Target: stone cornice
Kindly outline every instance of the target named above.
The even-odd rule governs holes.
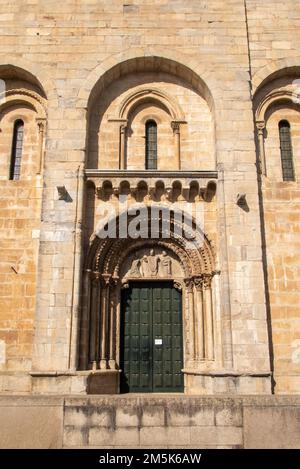
[[[213,179],[218,179],[218,171],[187,171],[183,170],[177,171],[168,171],[146,170],[113,170],[91,169],[86,169],[84,174],[88,177],[113,177],[128,178],[132,177],[143,178],[147,178],[151,177],[158,178],[188,178],[192,180],[195,179],[204,179],[208,178]]]

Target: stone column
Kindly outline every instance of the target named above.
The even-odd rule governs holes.
[[[44,118],[39,118],[38,120],[37,118],[38,134],[38,159],[37,170],[37,174],[41,174],[42,173],[43,165],[44,157],[43,159],[44,151],[44,140],[46,123],[46,119]]]
[[[185,279],[186,291],[187,302],[188,310],[188,317],[186,317],[187,328],[186,329],[188,348],[188,357],[189,361],[193,361],[195,358],[195,338],[194,315],[194,286],[193,279]]]
[[[103,274],[102,277],[101,305],[101,316],[100,323],[101,327],[100,332],[100,361],[99,365],[100,369],[107,369],[107,348],[108,340],[107,342],[108,334],[108,323],[110,302],[110,282],[111,276],[108,274]]]
[[[127,125],[126,123],[122,123],[120,126],[120,147],[119,168],[122,170],[126,169],[126,133]]]
[[[89,354],[90,342],[91,303],[92,281],[92,271],[88,269],[84,273],[84,289],[82,310],[81,333],[80,341],[79,364],[79,369],[88,369],[90,358]]]
[[[203,294],[205,318],[205,358],[208,360],[214,360],[214,324],[212,302],[212,296],[211,287],[212,275],[204,275],[203,278]]]
[[[174,133],[175,139],[175,149],[176,155],[177,169],[180,170],[181,168],[181,162],[180,135],[180,123],[176,121],[172,121],[171,125]]]
[[[195,290],[195,303],[196,307],[195,316],[195,341],[196,347],[195,345],[196,359],[199,360],[204,360],[205,356],[204,328],[203,305],[203,282],[202,278],[194,278]]]
[[[116,332],[115,336],[116,358],[116,364],[119,368],[120,364],[120,342],[121,336],[120,338],[121,332],[121,299],[122,291],[120,286],[119,284],[116,288],[115,292],[116,298],[115,296],[116,302]]]
[[[266,175],[266,170],[265,149],[265,144],[264,140],[265,140],[264,136],[265,126],[265,121],[257,121],[256,124],[257,134],[259,149],[259,164],[260,168],[259,169],[261,173],[261,174]]]
[[[85,176],[84,174],[83,165],[80,165],[77,170],[77,179],[76,198],[77,202],[76,207],[76,211],[74,235],[74,257],[73,280],[71,308],[70,329],[69,352],[68,368],[72,370],[76,369],[78,362],[78,348],[79,326],[79,321],[81,310],[81,300],[82,278],[83,252],[82,253],[83,234],[82,230],[83,224],[82,222],[83,218],[83,199],[82,195],[84,191],[84,180]]]
[[[118,279],[114,278],[112,284],[110,293],[109,316],[109,359],[108,363],[109,365],[109,369],[116,369],[116,336],[117,314],[117,285]]]
[[[97,271],[92,274],[91,280],[90,301],[88,318],[89,322],[88,326],[89,332],[89,362],[91,363],[92,369],[97,369],[97,364],[99,357],[99,338],[100,332],[99,327],[100,309],[101,287],[101,282],[100,275]]]

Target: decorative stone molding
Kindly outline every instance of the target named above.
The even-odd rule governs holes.
[[[176,172],[160,171],[115,171],[85,170],[87,180],[95,185],[96,189],[96,194],[99,199],[106,201],[115,198],[131,199],[140,202],[144,201],[165,202],[173,202],[180,200],[189,202],[198,200],[208,202],[212,201],[216,193],[216,187],[217,172],[211,171],[196,171],[190,172],[180,171]]]
[[[127,119],[132,112],[141,102],[148,101],[156,101],[160,104],[163,104],[167,109],[172,119],[176,121],[184,121],[184,115],[182,109],[174,98],[163,90],[155,88],[151,88],[150,89],[148,85],[146,88],[142,87],[127,96],[121,104],[119,108],[118,117],[120,119]]]
[[[19,101],[20,99],[27,102],[32,105],[35,109],[40,118],[46,118],[46,100],[37,93],[31,90],[24,88],[18,88],[16,89],[12,89],[6,90],[3,94],[3,98],[0,94],[1,98],[2,104],[12,103],[14,101]]]
[[[295,104],[294,99],[294,91],[285,88],[280,90],[276,89],[266,94],[260,101],[256,109],[255,115],[257,124],[265,122],[265,118],[267,110],[273,105],[277,103],[288,102]]]

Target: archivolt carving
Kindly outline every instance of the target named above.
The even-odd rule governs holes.
[[[183,299],[183,309],[185,356],[185,369],[194,369],[205,366],[214,361],[214,319],[212,297],[212,279],[215,274],[214,267],[214,258],[211,246],[207,238],[202,234],[202,245],[198,247],[182,237],[177,237],[172,234],[168,238],[150,239],[134,239],[128,238],[108,239],[101,239],[95,236],[90,247],[86,263],[83,299],[83,318],[82,323],[86,325],[83,334],[82,344],[86,346],[81,354],[82,368],[88,368],[104,370],[109,369],[117,369],[119,365],[120,303],[121,289],[129,286],[130,280],[170,280],[174,281],[174,287],[182,291]]]
[[[214,271],[214,256],[211,244],[200,228],[196,227],[194,220],[185,218],[184,222],[170,210],[170,231],[161,231],[158,239],[148,239],[147,233],[143,238],[135,240],[128,238],[121,238],[113,239],[109,238],[101,239],[96,237],[90,248],[90,251],[87,257],[87,267],[99,272],[108,273],[115,276],[119,275],[120,259],[132,249],[132,246],[140,246],[140,243],[146,243],[151,246],[157,243],[163,246],[170,247],[178,256],[183,264],[186,276],[193,275],[198,275],[204,273],[210,273]],[[194,239],[186,239],[184,235],[188,234],[191,235],[191,228],[193,228]],[[119,232],[119,225],[120,217],[115,220],[116,224],[116,232]],[[150,214],[148,210],[148,233],[150,233]],[[183,236],[177,236],[181,232]],[[130,216],[127,221],[130,222]],[[148,208],[149,211],[153,206]]]
[[[148,88],[141,88],[127,96],[120,106],[118,115],[118,119],[128,119],[128,117],[133,108],[142,100],[147,99],[153,99],[164,105],[168,110],[171,117],[175,120],[184,120],[184,116],[183,112],[177,102],[167,93],[159,89],[146,87]]]
[[[22,102],[28,103],[33,106],[39,118],[46,118],[46,109],[45,100],[43,100],[39,94],[31,90],[24,88],[18,89],[12,89],[5,91],[2,95],[2,103],[1,107],[4,106],[10,105],[16,102]]]
[[[295,104],[295,95],[293,90],[282,89],[280,90],[275,90],[269,93],[262,99],[257,107],[256,114],[256,121],[265,121],[265,114],[269,107],[275,103],[289,102]]]

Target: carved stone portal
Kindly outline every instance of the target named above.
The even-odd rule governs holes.
[[[201,246],[190,248],[190,244],[182,238],[140,240],[122,239],[102,239],[95,237],[90,247],[86,265],[83,298],[80,368],[84,370],[89,369],[98,374],[109,371],[116,374],[120,373],[121,319],[122,310],[121,306],[122,290],[130,285],[130,281],[172,281],[174,286],[182,292],[182,299],[184,359],[184,373],[199,373],[215,365],[215,321],[213,307],[213,295],[214,259],[210,244],[206,238]]]

